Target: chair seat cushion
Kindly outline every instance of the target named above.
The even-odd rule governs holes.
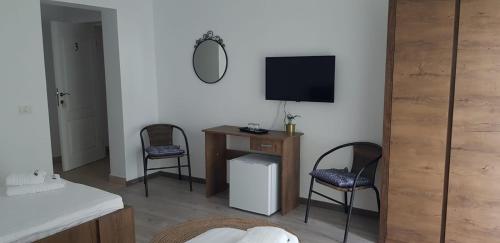
[[[150,157],[157,157],[172,156],[185,154],[183,153],[186,152],[177,145],[168,145],[166,146],[151,146],[147,148],[146,147],[146,151]]]
[[[342,170],[340,169],[318,169],[311,172],[310,175],[314,178],[330,184],[337,187],[344,188],[350,188],[353,186],[355,178],[356,178],[356,174],[348,172],[347,168]],[[356,184],[357,187],[368,186],[372,184],[370,180],[366,177],[360,176],[357,181]]]

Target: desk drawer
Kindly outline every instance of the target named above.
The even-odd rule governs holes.
[[[251,138],[250,141],[250,149],[254,151],[257,151],[265,153],[277,155],[281,155],[282,145],[281,141],[266,139],[255,138]]]

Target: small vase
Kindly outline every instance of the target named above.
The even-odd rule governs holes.
[[[286,132],[291,135],[292,135],[296,132],[295,131],[296,124],[292,124],[288,123],[290,124],[286,124]]]

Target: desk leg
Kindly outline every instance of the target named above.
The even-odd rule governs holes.
[[[206,175],[206,196],[209,197],[219,192],[221,192],[227,189],[226,160],[226,135],[224,134],[205,133],[205,143]]]
[[[282,215],[286,214],[297,207],[299,204],[300,180],[300,137],[290,137],[283,141],[282,155],[281,172],[281,211]]]

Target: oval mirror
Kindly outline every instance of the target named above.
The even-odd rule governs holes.
[[[204,82],[209,84],[219,82],[223,77],[227,69],[227,56],[222,39],[218,36],[213,36],[213,33],[210,31],[202,36],[204,37],[196,42],[195,50],[193,56],[193,67],[196,74],[200,80]]]

